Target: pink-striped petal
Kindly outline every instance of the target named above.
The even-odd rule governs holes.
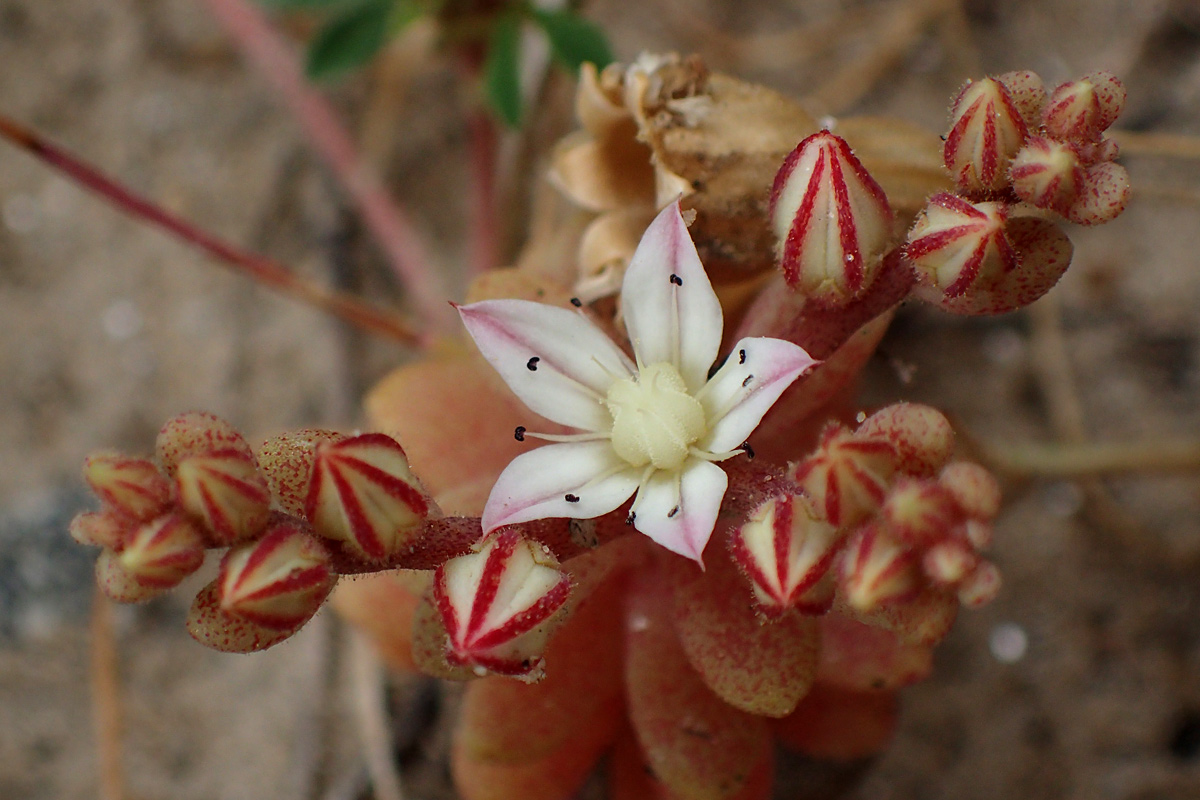
[[[633,366],[612,340],[582,315],[566,309],[533,302],[516,300],[489,300],[457,308],[463,322],[482,353],[513,391],[532,411],[560,424],[591,431],[611,428],[612,418],[603,402],[608,389],[616,378],[623,378],[633,374]]]
[[[690,391],[694,393],[704,385],[708,370],[716,358],[721,341],[723,321],[721,307],[688,232],[677,201],[661,211],[646,231],[634,254],[626,271],[621,295],[626,327],[635,352],[643,366],[666,362],[677,366]]]
[[[745,441],[780,395],[801,375],[818,362],[799,346],[783,340],[768,338],[744,338],[735,345],[725,363],[699,394],[698,399],[704,407],[709,425],[709,434],[696,445],[709,452],[720,453],[735,449]]]
[[[517,457],[505,469],[495,483],[482,516],[482,524],[485,534],[505,525],[552,517],[584,519],[599,516],[615,509],[631,496],[638,486],[640,470],[631,467],[616,455],[609,440],[591,442],[576,442],[543,446]]]
[[[631,518],[636,529],[665,548],[695,561],[703,566],[702,553],[713,532],[721,503],[728,484],[727,474],[714,463],[693,458],[679,471],[657,471],[639,488],[638,495],[631,509]]]

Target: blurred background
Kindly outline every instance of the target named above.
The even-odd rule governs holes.
[[[942,131],[948,102],[964,79],[1016,69],[1038,71],[1049,85],[1104,68],[1125,80],[1130,100],[1116,127],[1134,134],[1124,148],[1136,198],[1122,218],[1097,230],[1071,229],[1076,261],[1061,286],[1027,312],[996,319],[959,319],[916,305],[904,308],[863,379],[864,408],[903,398],[943,408],[970,441],[1153,441],[1200,438],[1200,6],[1189,0],[795,0],[592,0],[579,11],[602,27],[619,62],[649,50],[701,54],[711,67],[804,99],[816,113],[890,115]],[[77,473],[84,455],[101,447],[148,454],[161,422],[182,410],[205,409],[227,418],[253,439],[302,425],[350,429],[362,423],[362,393],[406,357],[405,351],[268,291],[118,212],[18,150],[0,142],[0,798],[96,798],[101,778],[89,688],[98,675],[89,646],[92,553],[70,542],[66,523],[90,502]],[[828,773],[854,798],[1179,798],[1200,796],[1200,483],[1194,471],[1152,475],[1143,470],[1107,479],[1009,479],[994,551],[1006,587],[995,604],[964,615],[938,651],[933,680],[906,691],[897,742],[881,759]],[[347,201],[267,82],[247,64],[201,0],[0,0],[0,110],[208,230],[380,304],[401,304],[397,284]],[[194,644],[183,628],[187,591],[115,613],[115,638],[128,798],[368,798],[357,656],[343,625],[324,611],[300,636],[262,655],[224,656]],[[365,68],[326,86],[327,94],[459,286],[465,259],[471,114],[479,88],[422,26],[412,26]],[[551,143],[574,128],[571,80],[561,73],[539,88],[522,132],[504,134],[501,171],[510,202],[502,257],[512,258]],[[401,680],[386,694],[409,797],[450,799],[443,762],[447,699],[420,680]],[[295,15],[277,17],[299,52],[316,23]],[[780,797],[808,797],[796,781]]]

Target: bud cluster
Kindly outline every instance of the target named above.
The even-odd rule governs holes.
[[[790,487],[764,501],[730,537],[731,554],[751,584],[760,612],[776,619],[792,608],[805,613],[824,613],[837,602],[854,615],[868,617],[886,608],[893,613],[910,603],[912,614],[901,612],[905,624],[920,624],[926,612],[942,614],[947,604],[981,605],[993,598],[999,587],[998,572],[979,553],[990,541],[991,522],[999,510],[999,490],[992,476],[983,468],[968,462],[952,462],[953,436],[947,419],[930,407],[902,403],[888,407],[867,418],[853,431],[838,423],[828,424],[814,453],[789,469]],[[945,602],[929,604],[931,597]]]
[[[916,272],[918,296],[954,313],[999,314],[1027,305],[1052,287],[1068,267],[1073,250],[1069,240],[1056,223],[1044,216],[1049,213],[1086,226],[1111,221],[1123,211],[1131,195],[1128,174],[1116,162],[1117,144],[1103,135],[1124,106],[1125,90],[1119,79],[1103,71],[1063,84],[1048,94],[1037,74],[1023,70],[967,83],[951,105],[951,126],[942,153],[957,192],[934,194],[909,232],[904,252]]]
[[[78,514],[70,526],[75,540],[102,548],[96,567],[98,583],[109,597],[120,602],[143,602],[176,586],[202,566],[207,551],[225,549],[217,577],[196,598],[187,624],[197,640],[222,651],[246,652],[262,649],[290,637],[316,613],[335,585],[339,573],[363,571],[401,560],[415,549],[415,541],[434,508],[411,473],[402,448],[382,433],[347,437],[327,431],[297,431],[268,440],[256,455],[244,437],[225,421],[208,413],[192,412],[173,417],[158,433],[156,461],[103,452],[87,458],[83,477],[102,503],[101,511]]]

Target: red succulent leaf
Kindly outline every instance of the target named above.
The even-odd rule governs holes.
[[[119,554],[109,549],[103,549],[95,565],[95,573],[97,584],[106,597],[118,603],[133,603],[144,602],[168,591],[170,587],[153,586],[142,583],[126,570],[121,563]]]
[[[243,436],[230,423],[208,412],[193,411],[177,415],[166,422],[158,434],[156,442],[156,453],[168,477],[174,478],[178,463],[190,456],[206,454],[234,449],[252,458],[251,448]]]
[[[220,599],[219,579],[205,586],[193,601],[186,624],[189,634],[199,643],[222,652],[235,653],[248,653],[261,651],[287,639],[297,632],[306,620],[290,628],[275,628],[263,626],[242,617],[231,614],[223,607]]]
[[[431,504],[410,469],[403,449],[396,441],[381,433],[370,433],[335,441],[318,442],[305,507],[306,515],[320,536],[342,541],[367,561],[381,562],[411,547],[431,509]]]

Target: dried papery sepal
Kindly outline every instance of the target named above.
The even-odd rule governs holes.
[[[244,618],[229,614],[221,605],[218,582],[214,581],[201,590],[191,605],[186,623],[189,634],[199,643],[216,650],[229,653],[247,653],[258,652],[290,638],[303,623],[291,629],[281,629],[265,627]]]
[[[294,516],[303,516],[305,512],[305,501],[308,493],[317,444],[325,442],[335,442],[345,438],[344,434],[322,429],[300,429],[279,434],[265,440],[256,450],[257,461],[267,480],[269,490],[283,511]]]
[[[1064,216],[1073,223],[1084,225],[1097,225],[1113,220],[1123,212],[1131,197],[1131,186],[1128,174],[1124,167],[1109,160],[1091,166],[1084,172],[1076,200],[1066,209]]]
[[[865,519],[876,511],[883,500],[895,470],[896,451],[884,438],[876,436],[858,436],[839,424],[831,423],[823,430],[817,450],[793,469],[791,477],[810,499],[817,514],[835,528],[849,527]]]
[[[993,202],[973,203],[950,193],[940,193],[931,198],[924,211],[909,232],[905,255],[916,270],[919,284],[938,289],[947,298],[959,297],[975,286],[989,286],[1018,267],[1021,260],[1004,233],[1009,211],[1003,203]]]
[[[229,448],[208,453],[188,456],[177,462],[175,473],[176,492],[182,509],[199,521],[213,543],[224,547],[258,535],[266,525],[270,511],[271,496],[265,479],[252,456],[239,449]]]
[[[172,512],[136,528],[126,540],[119,556],[123,570],[141,584],[164,589],[174,587],[202,565],[205,552],[205,537],[196,525],[182,513]]]
[[[1065,215],[1075,202],[1084,181],[1084,168],[1076,148],[1070,144],[1045,137],[1033,136],[1028,139],[1025,145],[1012,160],[1010,175],[1013,190],[1019,198],[1035,206]]]
[[[233,449],[252,458],[253,454],[247,441],[229,422],[209,412],[192,411],[177,415],[166,422],[159,432],[156,441],[156,454],[168,477],[173,478],[179,462],[188,456],[212,453]]]
[[[147,601],[168,591],[170,587],[151,586],[140,582],[122,566],[119,554],[109,549],[103,549],[95,563],[95,575],[97,584],[106,597],[116,602],[125,603],[135,603]]]
[[[990,315],[1010,312],[1030,304],[1052,288],[1069,267],[1073,250],[1070,240],[1054,222],[1032,217],[1009,217],[994,203],[971,204],[952,195],[938,195],[931,199],[929,207],[910,232],[906,252],[919,280],[914,295],[952,313],[970,315]]]
[[[950,491],[935,481],[928,479],[901,478],[892,486],[880,509],[879,518],[885,525],[889,536],[909,547],[926,548],[953,535],[955,531],[965,520],[963,512]]]
[[[872,283],[893,240],[894,214],[881,187],[869,174],[844,140],[826,129],[805,138],[785,160],[773,183],[770,211],[777,240],[781,268],[789,286],[822,305],[840,307],[856,298]]]
[[[124,542],[137,526],[136,521],[112,511],[81,512],[72,519],[69,528],[70,535],[79,544],[102,547],[112,550],[118,551],[124,546]]]
[[[866,612],[890,603],[900,603],[915,596],[921,587],[918,553],[900,543],[878,525],[868,524],[859,529],[850,539],[842,556],[839,594],[855,611]]]
[[[1126,99],[1126,91],[1122,82],[1109,72],[1101,71],[1059,85],[1050,95],[1043,112],[1043,125],[1048,134],[1056,138],[1080,141],[1095,141],[1120,115]]]
[[[306,515],[319,535],[344,542],[365,560],[379,563],[410,547],[432,509],[431,502],[412,473],[403,449],[396,441],[381,433],[368,433],[338,441],[318,443],[305,508]]]
[[[723,554],[710,560],[704,573],[677,559],[671,559],[669,574],[674,592],[674,615],[679,640],[690,663],[714,694],[736,708],[758,716],[779,717],[789,714],[810,688],[816,669],[820,641],[815,618],[792,611],[766,621],[757,611],[755,603],[735,565]]]
[[[171,485],[155,464],[147,459],[133,458],[113,452],[103,452],[90,455],[84,460],[83,477],[90,488],[107,508],[131,519],[143,522],[151,520],[163,513],[171,503]]]
[[[232,548],[222,560],[217,581],[219,607],[228,614],[272,630],[296,630],[316,613],[337,581],[337,575],[331,568],[329,551],[303,520],[276,514],[261,539]]]
[[[989,561],[981,561],[973,572],[962,581],[958,588],[957,597],[958,601],[968,608],[977,608],[991,602],[998,595],[1002,585],[1001,575],[997,567]]]
[[[446,658],[451,665],[472,667],[479,675],[493,673],[534,681],[542,674],[542,657],[547,641],[570,591],[570,580],[546,547],[527,540],[512,528],[502,528],[482,540],[476,552],[449,561],[436,571],[433,590],[436,607],[447,634]]]
[[[790,609],[813,614],[825,613],[832,604],[834,587],[831,581],[824,580],[844,539],[837,528],[815,517],[802,497],[791,494],[780,494],[762,503],[730,537],[730,554],[749,582],[759,610],[766,618],[778,618]]]
[[[989,521],[999,513],[1001,498],[1000,487],[994,476],[985,468],[972,462],[959,461],[948,465],[943,469],[938,478],[939,484],[952,494],[956,502],[967,516],[976,520]]]
[[[882,438],[892,446],[896,454],[896,467],[899,472],[916,477],[932,477],[943,467],[953,454],[955,445],[954,432],[948,419],[938,410],[926,405],[902,402],[886,406],[867,417],[854,432],[856,437],[873,439]]]
[[[1039,127],[1043,110],[1047,101],[1048,93],[1040,76],[1030,70],[1020,70],[1000,74],[994,78],[1003,85],[1017,110],[1021,115],[1030,131]]]
[[[968,82],[960,91],[951,107],[951,126],[946,138],[943,151],[945,165],[962,191],[970,194],[985,195],[1002,191],[1007,187],[1009,166],[1012,158],[1021,147],[1028,133],[1028,127],[1023,115],[1003,83],[993,77]]]

